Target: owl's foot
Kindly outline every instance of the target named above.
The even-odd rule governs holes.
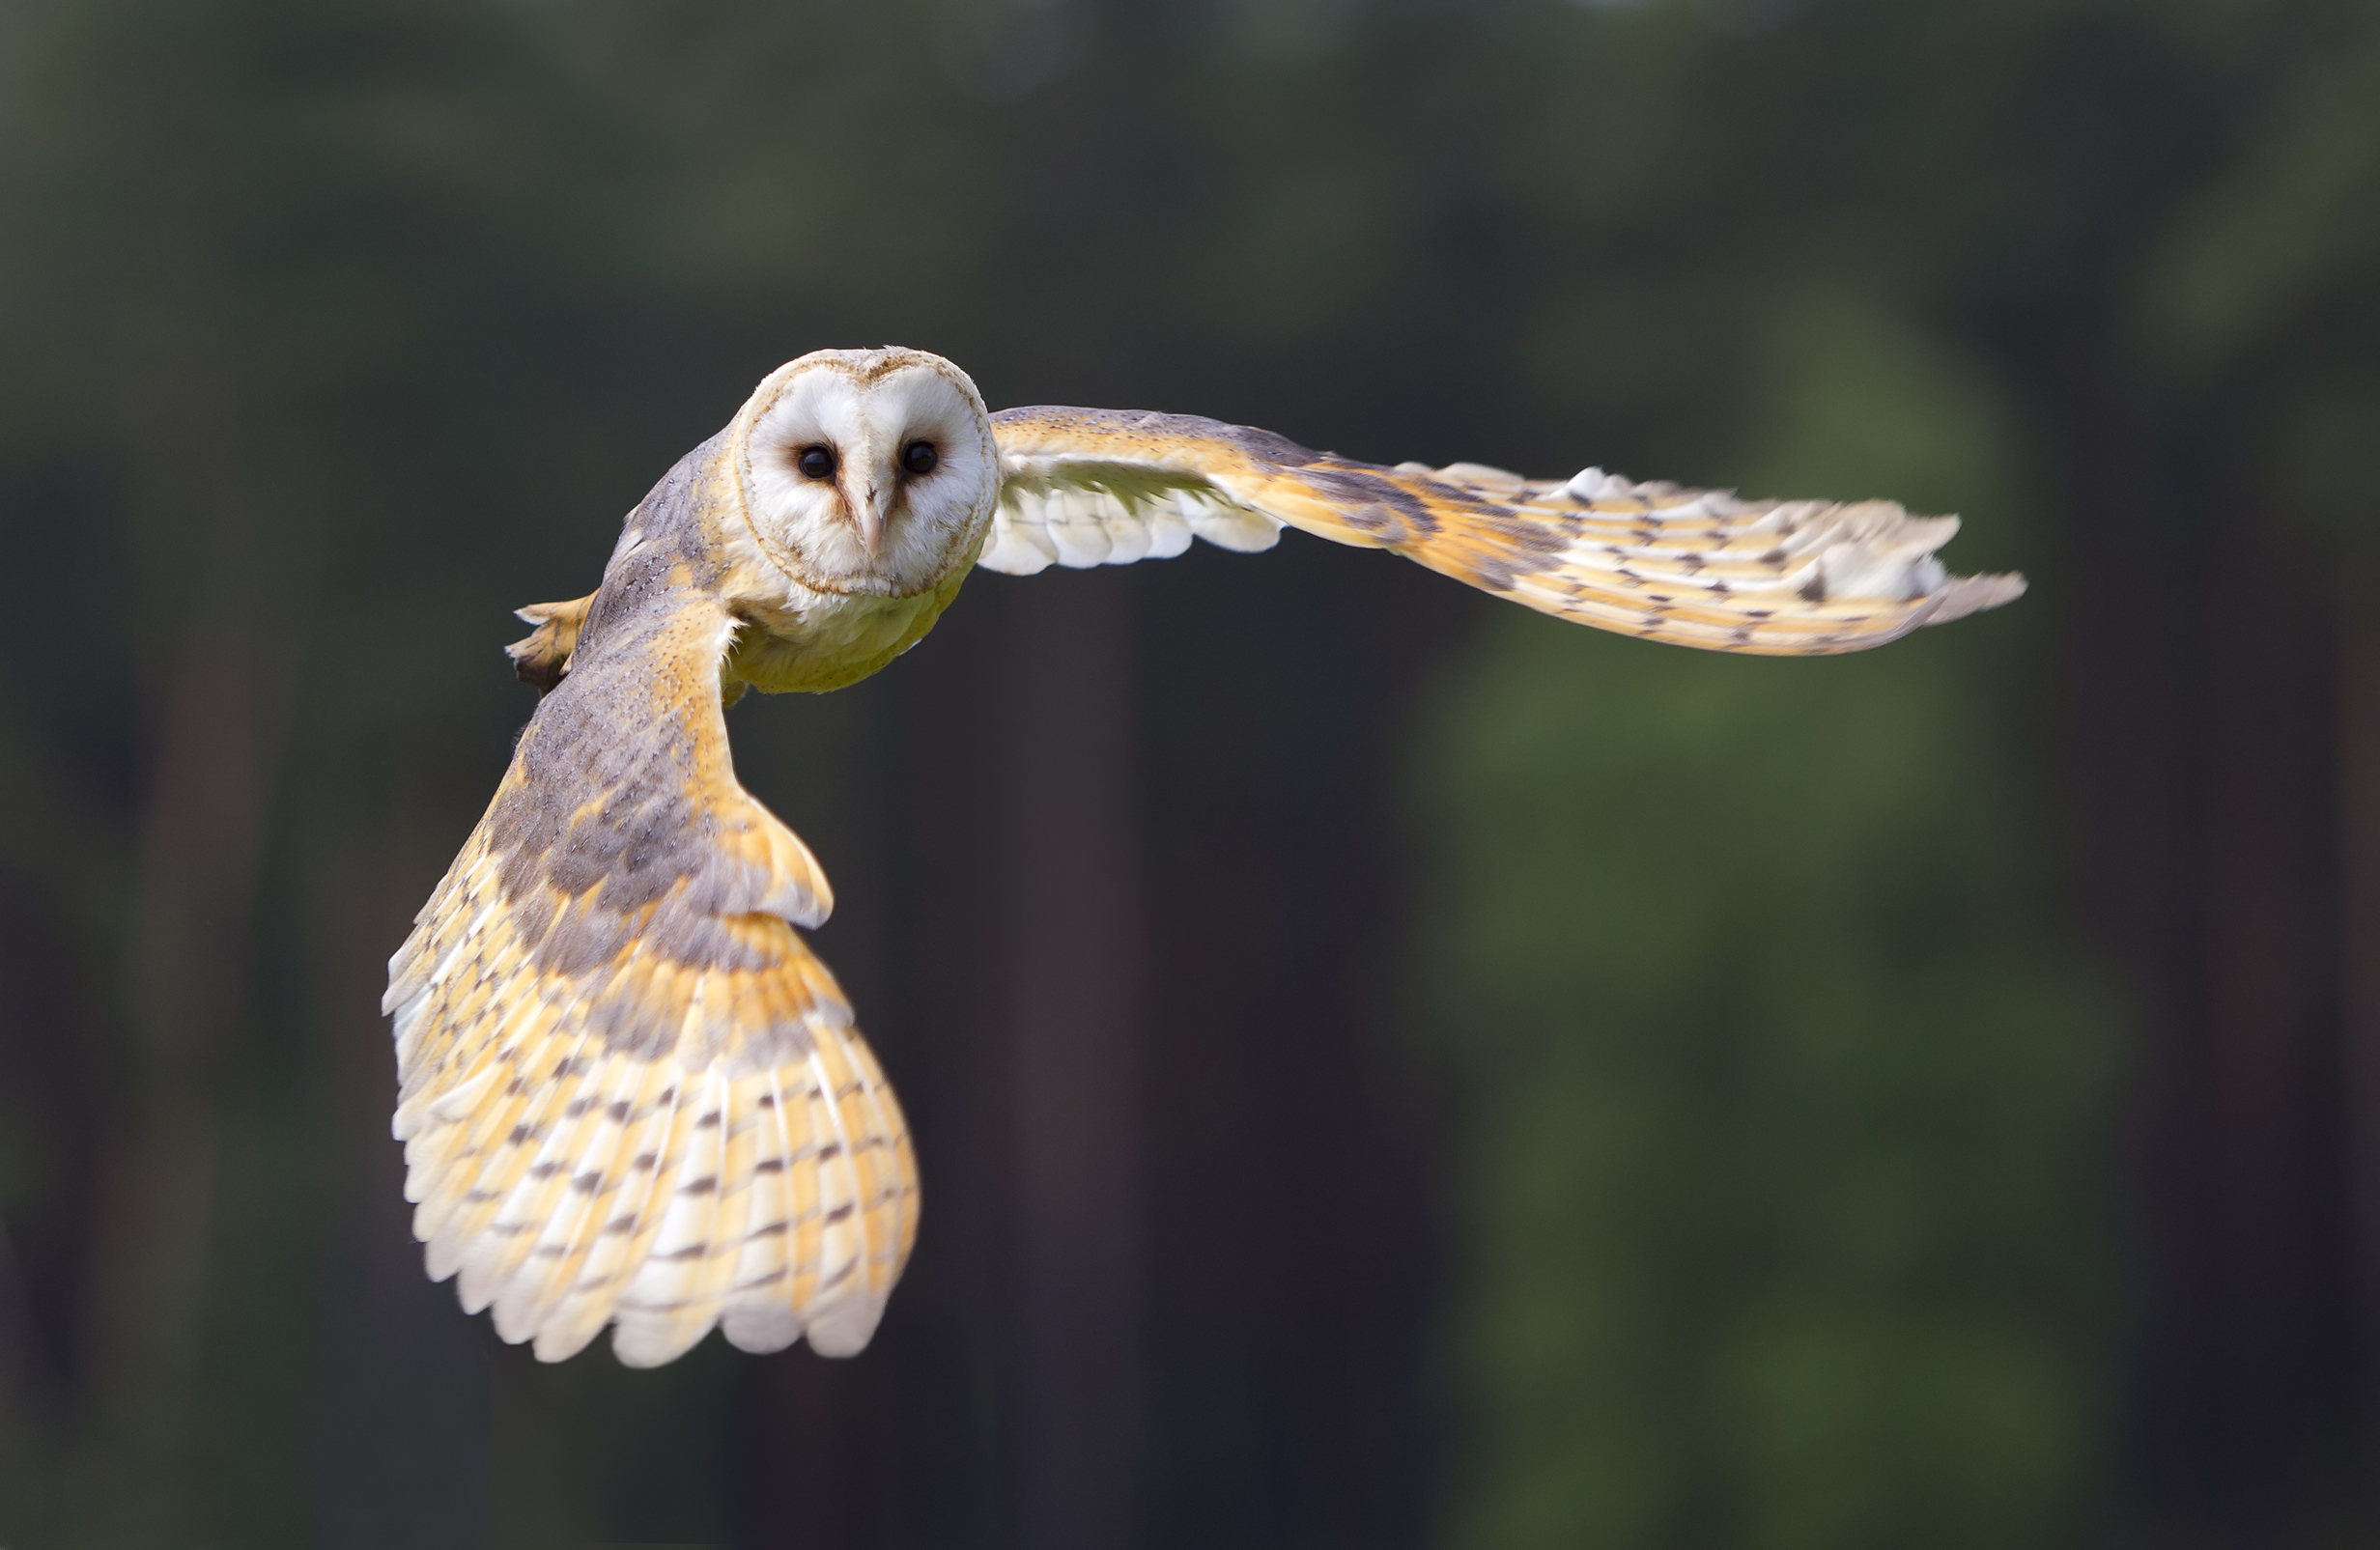
[[[594,594],[571,602],[534,605],[515,610],[520,618],[538,627],[530,635],[504,648],[522,680],[537,688],[542,695],[556,687],[567,670]]]

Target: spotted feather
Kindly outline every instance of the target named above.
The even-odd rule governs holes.
[[[979,564],[1011,575],[1179,554],[1195,536],[1239,550],[1270,548],[1285,525],[1355,547],[1392,550],[1437,571],[1555,616],[1670,643],[1739,653],[1807,656],[1859,650],[2015,599],[2025,588],[2019,576],[1949,577],[1934,553],[1958,531],[1955,517],[1913,518],[1893,502],[1744,501],[1728,493],[1634,482],[1591,467],[1565,481],[1536,481],[1481,465],[1378,466],[1313,451],[1267,432],[1191,416],[1046,407],[1006,409],[993,416],[1004,474],[1001,504]]]
[[[915,1236],[917,1175],[902,1114],[832,976],[795,931],[821,922],[832,905],[827,881],[805,846],[734,781],[722,711],[721,673],[737,623],[666,545],[624,568],[628,582],[602,596],[567,674],[539,706],[494,802],[389,966],[401,1091],[392,1130],[406,1142],[408,1188],[433,1277],[456,1276],[466,1309],[493,1308],[496,1332],[552,1361],[577,1352],[610,1323],[621,1361],[644,1367],[671,1360],[717,1324],[742,1348],[773,1351],[806,1336],[822,1354],[845,1355],[867,1343]]]

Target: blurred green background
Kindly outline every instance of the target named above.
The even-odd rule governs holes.
[[[2380,1540],[2380,7],[2367,0],[0,0],[0,1545],[42,1546],[1337,1546],[1591,1547],[2345,1546]],[[744,702],[731,719],[744,780],[814,842],[844,902],[820,938],[911,1111],[929,1199],[919,1253],[873,1348],[849,1364],[703,1348],[654,1373],[592,1353],[543,1368],[423,1280],[400,1189],[382,965],[484,803],[533,700],[502,662],[511,606],[588,591],[623,513],[771,367],[810,348],[892,341],[949,354],[1000,404],[1148,407],[1253,423],[1358,458],[1573,468],[1965,513],[1954,568],[2026,570],[2021,605],[1844,661],[1738,661],[1601,636],[1295,534],[1273,554],[977,582],[924,650],[836,697]]]

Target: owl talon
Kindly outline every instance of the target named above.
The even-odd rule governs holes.
[[[518,617],[538,627],[530,635],[504,648],[522,681],[537,688],[542,695],[555,688],[567,672],[592,595],[567,603],[532,605],[516,610]]]

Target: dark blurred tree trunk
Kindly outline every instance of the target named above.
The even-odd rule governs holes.
[[[1113,574],[1046,580],[1012,630],[1006,797],[999,804],[1011,848],[1008,899],[998,925],[1014,963],[1014,1097],[1020,1386],[1017,1398],[1018,1542],[1041,1550],[1119,1550],[1139,1542],[1140,1006],[1143,949],[1132,796],[1128,578]]]
[[[918,1257],[889,1317],[901,1334],[903,1423],[882,1478],[899,1480],[897,1533],[855,1537],[851,1543],[995,1546],[1011,1542],[1014,1440],[1010,1435],[1014,1325],[1008,1292],[1015,1275],[1013,1107],[1002,1101],[1014,1081],[1014,965],[1003,912],[1012,904],[1010,834],[999,812],[1012,718],[1005,690],[1017,595],[992,578],[978,579],[929,641],[887,675],[898,709],[891,749],[896,818],[890,840],[902,887],[898,920],[888,954],[885,1000],[919,1152],[924,1199]]]
[[[1163,1547],[1348,1545],[1374,1550],[1431,1542],[1441,1441],[1431,1407],[1448,1226],[1433,1189],[1445,1118],[1410,1055],[1412,831],[1396,803],[1411,753],[1414,698],[1426,672],[1453,659],[1489,603],[1399,559],[1348,552],[1289,533],[1276,550],[1252,558],[1197,552],[1145,575],[1141,702],[1149,707],[1142,747],[1149,952],[1148,1008],[1148,1321],[1150,1541]]]
[[[97,1141],[77,1442],[68,1479],[78,1543],[161,1544],[183,1530],[188,1441],[216,1212],[221,1123],[243,1023],[253,1015],[248,945],[269,799],[304,648],[307,564],[263,535],[240,387],[224,374],[184,370],[167,400],[135,395],[126,417],[148,428],[137,540],[194,553],[184,616],[126,623],[152,632],[148,653],[165,683],[127,925],[120,990],[127,1032],[110,1080],[115,1097]]]
[[[2364,1435],[2357,1480],[2366,1521],[2380,1522],[2380,612],[2367,604],[2380,584],[2380,552],[2368,537],[2350,554],[2341,594],[2350,600],[2340,619],[2338,683],[2338,809],[2339,825],[2339,944],[2344,1009],[2350,1242],[2354,1278],[2353,1331],[2358,1340],[2359,1418]]]
[[[2334,858],[2339,835],[2333,763],[2335,646],[2313,555],[2296,547],[2286,521],[2223,478],[2219,444],[2169,441],[2130,394],[2094,318],[2059,317],[2038,360],[2054,379],[2073,509],[2089,515],[2078,532],[2082,585],[2069,601],[2080,762],[2088,775],[2092,913],[2131,985],[2139,1042],[2130,1128],[2132,1339],[2126,1395],[2130,1510],[2152,1545],[2248,1547],[2288,1542],[2337,1505],[2352,1382],[2341,1169],[2340,915]]]
[[[2339,1139],[2342,1118],[2333,773],[2332,647],[2318,590],[2311,607],[2299,581],[2312,556],[2295,552],[2284,523],[2250,508],[2251,534],[2202,584],[2211,600],[2213,661],[2198,735],[2206,783],[2196,820],[2199,932],[2183,983],[2202,999],[2196,1028],[2184,1027],[2189,1076],[2168,1159],[2211,1256],[2171,1284],[2220,1343],[2217,1361],[2184,1358],[2196,1369],[2198,1423],[2209,1455],[2191,1470],[2218,1519],[2235,1519],[2243,1542],[2269,1543],[2332,1492],[2350,1384]]]

